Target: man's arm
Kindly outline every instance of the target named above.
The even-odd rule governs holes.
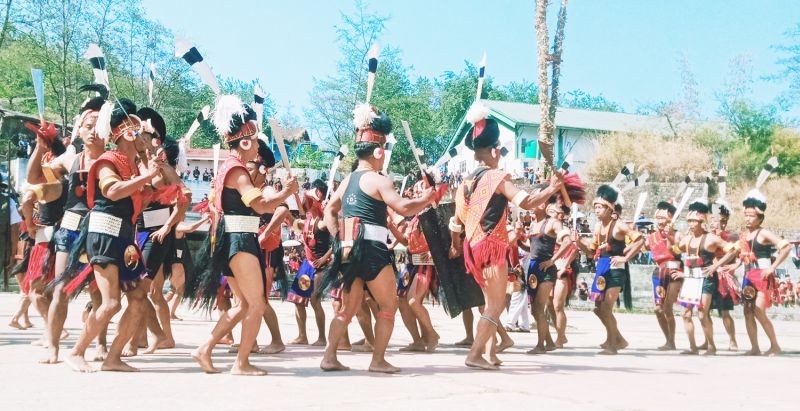
[[[259,214],[264,214],[274,209],[283,202],[298,189],[297,182],[292,176],[288,178],[285,185],[281,191],[273,195],[265,194],[253,185],[249,175],[243,169],[237,168],[230,171],[227,178],[235,182],[235,187],[242,197],[243,203]],[[218,182],[222,185],[226,182]]]
[[[771,273],[774,273],[777,268],[789,257],[791,249],[789,242],[780,238],[774,233],[768,230],[762,230],[761,234],[768,245],[769,244],[775,246],[778,254],[771,267]]]
[[[502,194],[511,202],[521,208],[527,210],[532,210],[548,200],[552,196],[560,192],[561,181],[557,179],[553,179],[548,187],[534,194],[531,194],[517,188],[509,179],[505,179],[498,187],[498,193]]]
[[[337,189],[331,196],[323,212],[323,222],[333,236],[338,235],[338,215],[342,207],[342,197],[351,176],[347,176],[342,182]]]
[[[624,261],[620,261],[618,257],[612,257],[612,263],[626,263],[630,261],[638,254],[640,249],[644,242],[644,238],[641,233],[633,229],[627,224],[615,224],[616,231],[626,237],[630,235],[633,240],[626,248],[626,251],[624,257]]]
[[[422,194],[419,198],[411,199],[407,199],[402,197],[396,192],[392,183],[388,178],[383,177],[372,180],[378,181],[378,191],[383,201],[391,208],[400,215],[408,217],[418,214],[420,212],[432,202],[434,194],[433,189],[429,187],[423,190]]]

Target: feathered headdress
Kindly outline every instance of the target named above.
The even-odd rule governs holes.
[[[490,111],[488,107],[479,102],[475,102],[467,112],[465,118],[469,123],[473,125],[471,130],[469,130],[465,139],[465,144],[469,149],[474,150],[480,148],[490,148],[497,147],[499,140],[499,127],[497,123],[494,119],[489,118]]]
[[[764,214],[767,208],[767,201],[765,196],[758,189],[754,189],[749,191],[746,197],[743,202],[744,209],[751,208],[756,209],[756,212],[762,215]]]
[[[226,144],[245,137],[249,137],[257,133],[257,127],[255,123],[256,115],[252,108],[247,105],[236,95],[222,95],[217,100],[212,117],[212,122],[220,136],[222,136]]]
[[[620,198],[619,191],[614,187],[610,185],[604,184],[599,186],[596,192],[596,196],[592,204],[602,204],[612,209],[614,209],[616,205],[620,203]]]
[[[101,48],[97,44],[91,43],[84,55],[84,58],[88,59],[92,67],[94,75],[94,83],[104,85],[108,90],[109,86],[109,81],[104,54]]]
[[[691,203],[688,207],[687,221],[695,220],[703,222],[707,220],[707,216],[710,210],[707,199],[703,198],[702,199],[698,199]]]
[[[203,57],[195,46],[190,43],[187,39],[179,38],[176,41],[176,49],[175,53],[176,57],[182,58],[200,77],[202,81],[212,89],[215,94],[219,96],[221,91],[215,76],[207,62],[205,62]]]

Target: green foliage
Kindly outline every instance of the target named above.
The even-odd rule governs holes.
[[[565,107],[598,111],[622,112],[622,108],[618,104],[608,100],[601,95],[594,96],[581,90],[575,90],[566,93],[566,95],[561,97],[560,100],[561,105]]]
[[[77,91],[79,86],[93,82],[92,69],[83,56],[89,44],[96,43],[103,49],[106,59],[112,97],[132,99],[139,107],[148,106],[148,78],[150,62],[156,65],[155,88],[152,105],[165,118],[168,134],[179,138],[187,130],[203,105],[213,105],[214,95],[181,59],[174,57],[174,35],[158,22],[148,19],[139,0],[102,0],[89,2],[78,0],[32,0],[13,7],[10,21],[15,25],[10,30],[2,30],[6,37],[0,49],[0,104],[16,111],[36,113],[30,74],[31,66],[43,69],[45,74],[45,94],[47,119],[70,124],[81,103],[89,96]],[[252,101],[253,95],[252,83],[231,78],[219,78],[223,92],[239,94],[246,102]],[[192,147],[209,148],[220,139],[211,126],[204,123],[192,139]],[[264,119],[268,118],[274,112],[272,103],[267,97]]]

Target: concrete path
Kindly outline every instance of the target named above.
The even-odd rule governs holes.
[[[800,323],[776,320],[775,324],[785,355],[774,358],[746,357],[725,351],[728,343],[720,320],[716,320],[715,336],[721,351],[716,357],[687,357],[674,352],[662,353],[653,349],[664,342],[652,315],[618,314],[620,329],[631,345],[618,356],[595,356],[604,337],[599,321],[588,311],[569,311],[568,348],[545,355],[533,356],[524,354],[535,342],[535,334],[511,333],[517,344],[499,357],[506,362],[499,372],[473,371],[463,366],[466,349],[451,345],[464,337],[461,319],[449,320],[440,307],[429,308],[443,343],[435,354],[407,354],[396,351],[411,340],[398,317],[388,360],[404,370],[400,375],[376,375],[366,372],[371,355],[345,352],[339,359],[354,370],[346,373],[325,373],[318,369],[322,348],[290,345],[285,352],[274,356],[257,355],[252,362],[270,371],[266,377],[243,377],[203,374],[188,355],[214,326],[203,314],[180,310],[183,321],[172,323],[179,347],[131,359],[130,364],[143,370],[139,373],[73,373],[65,364],[41,365],[37,363],[44,350],[29,343],[42,335],[42,320],[31,318],[36,327],[22,332],[6,325],[18,301],[18,295],[2,293],[0,297],[0,367],[3,387],[0,391],[0,410],[164,410],[367,409],[383,410],[562,409],[722,409],[726,407],[756,409],[798,409],[797,376],[800,371]],[[275,302],[285,342],[296,337],[293,305]],[[66,327],[71,335],[63,346],[71,346],[81,329],[80,311],[86,300],[82,298],[72,304]],[[227,353],[228,347],[219,346],[214,353],[215,365],[228,371],[235,355]],[[742,320],[737,320],[737,336],[741,349],[749,348]],[[678,322],[679,348],[687,346],[682,324]],[[354,340],[362,337],[355,320],[350,329]],[[268,343],[266,328],[262,326],[259,343]],[[309,329],[309,339],[316,339],[316,330]],[[309,325],[313,327],[313,312],[309,309]],[[762,349],[768,348],[766,338],[762,335]],[[324,303],[330,320],[330,303]]]

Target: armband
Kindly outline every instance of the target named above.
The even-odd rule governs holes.
[[[44,197],[44,185],[42,184],[37,184],[29,187],[28,190],[29,191],[34,195],[35,199],[35,200],[40,202]]]
[[[121,181],[121,178],[117,175],[112,175],[104,177],[100,180],[99,185],[101,191],[105,191],[108,186],[117,182]]]
[[[250,207],[250,204],[256,199],[261,197],[262,195],[261,190],[257,188],[252,188],[243,194],[241,197],[242,202],[247,206]]]
[[[637,241],[642,238],[642,235],[639,231],[635,232],[630,235],[631,242],[633,242]]]
[[[512,203],[519,207],[520,207],[522,203],[529,195],[527,192],[520,190],[512,199]]]
[[[739,250],[740,248],[740,246],[738,242],[730,242],[732,243],[728,243],[723,247],[723,251],[727,253],[728,253],[734,250]]]
[[[776,249],[779,250],[780,250],[790,245],[790,244],[787,240],[783,239],[779,241],[778,242],[776,245]]]
[[[454,216],[450,218],[448,226],[450,230],[451,231],[457,233],[462,233],[463,231],[463,225],[460,225],[456,223],[455,216]]]
[[[682,254],[682,250],[681,249],[678,245],[674,244],[673,244],[670,249],[673,255],[678,255]]]

